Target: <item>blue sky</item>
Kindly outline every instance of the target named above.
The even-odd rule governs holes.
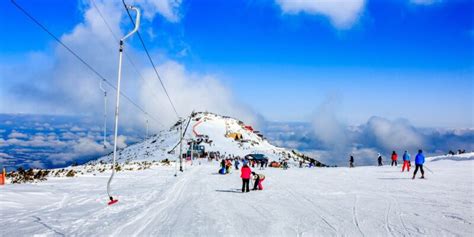
[[[376,115],[391,119],[406,118],[418,126],[449,127],[473,127],[474,30],[472,13],[474,9],[474,3],[468,0],[442,1],[393,1],[359,0],[360,4],[347,11],[339,11],[336,3],[331,6],[285,5],[285,0],[260,0],[224,1],[210,0],[190,1],[184,0],[177,5],[172,15],[163,10],[157,10],[158,14],[143,21],[141,31],[158,62],[172,60],[184,66],[190,74],[207,74],[215,76],[219,82],[230,89],[236,99],[269,120],[278,121],[309,121],[317,109],[327,98],[337,98],[335,111],[343,121],[349,124],[364,124],[371,116]],[[0,18],[2,23],[0,54],[0,63],[4,68],[10,64],[23,61],[25,56],[33,52],[41,52],[47,55],[54,55],[55,43],[7,1],[2,1]],[[90,6],[89,1],[61,1],[57,0],[35,1],[17,0],[22,5],[58,35],[70,34],[76,25],[84,21],[84,13]],[[7,88],[13,80],[2,78],[0,83]],[[121,29],[127,29],[127,21],[120,21]],[[130,42],[140,52],[138,43],[135,39]],[[13,112],[8,108],[0,108],[0,112]]]

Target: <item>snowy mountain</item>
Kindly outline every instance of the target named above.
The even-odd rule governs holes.
[[[208,112],[197,112],[188,117],[182,123],[178,122],[168,130],[164,130],[144,141],[130,146],[120,151],[117,162],[144,161],[174,160],[178,158],[179,148],[178,142],[180,141],[179,131],[181,124],[184,132],[183,153],[186,153],[190,147],[189,143],[194,140],[202,146],[207,154],[218,152],[222,155],[227,156],[235,156],[243,157],[249,154],[263,154],[268,157],[270,161],[278,161],[283,159],[287,159],[291,162],[297,162],[304,157],[302,154],[272,145],[268,141],[259,131],[255,131],[252,126],[231,117],[223,116]],[[113,153],[99,159],[98,161],[107,162],[111,162]],[[324,165],[316,161],[316,164]],[[310,158],[306,157],[307,162]]]

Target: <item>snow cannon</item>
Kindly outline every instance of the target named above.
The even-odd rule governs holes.
[[[108,203],[109,206],[114,204],[118,202],[118,201],[116,198],[114,201],[113,197],[110,196],[109,199],[110,197],[110,201]]]

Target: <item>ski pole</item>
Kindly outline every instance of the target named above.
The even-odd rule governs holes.
[[[426,168],[430,173],[434,174],[434,172],[425,165],[424,168]]]

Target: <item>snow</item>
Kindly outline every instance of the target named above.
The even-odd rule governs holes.
[[[104,192],[109,173],[88,174],[73,178],[51,178],[47,181],[39,183],[0,186],[0,236],[29,236],[33,235],[52,236],[70,235],[81,236],[296,236],[473,236],[473,179],[474,160],[469,159],[464,161],[442,160],[427,162],[426,179],[411,179],[412,173],[401,173],[401,167],[312,168],[291,168],[287,170],[268,168],[260,172],[267,176],[263,184],[266,190],[239,193],[241,182],[238,171],[228,175],[217,175],[218,163],[204,161],[199,165],[187,165],[185,171],[174,178],[175,166],[153,166],[148,170],[118,172],[112,186],[112,191],[120,201],[112,206],[107,206],[107,196]]]
[[[474,160],[474,152],[470,152],[470,153],[457,154],[453,155],[450,155],[434,156],[427,159],[433,161],[446,160],[453,160],[457,161],[470,160]]]

